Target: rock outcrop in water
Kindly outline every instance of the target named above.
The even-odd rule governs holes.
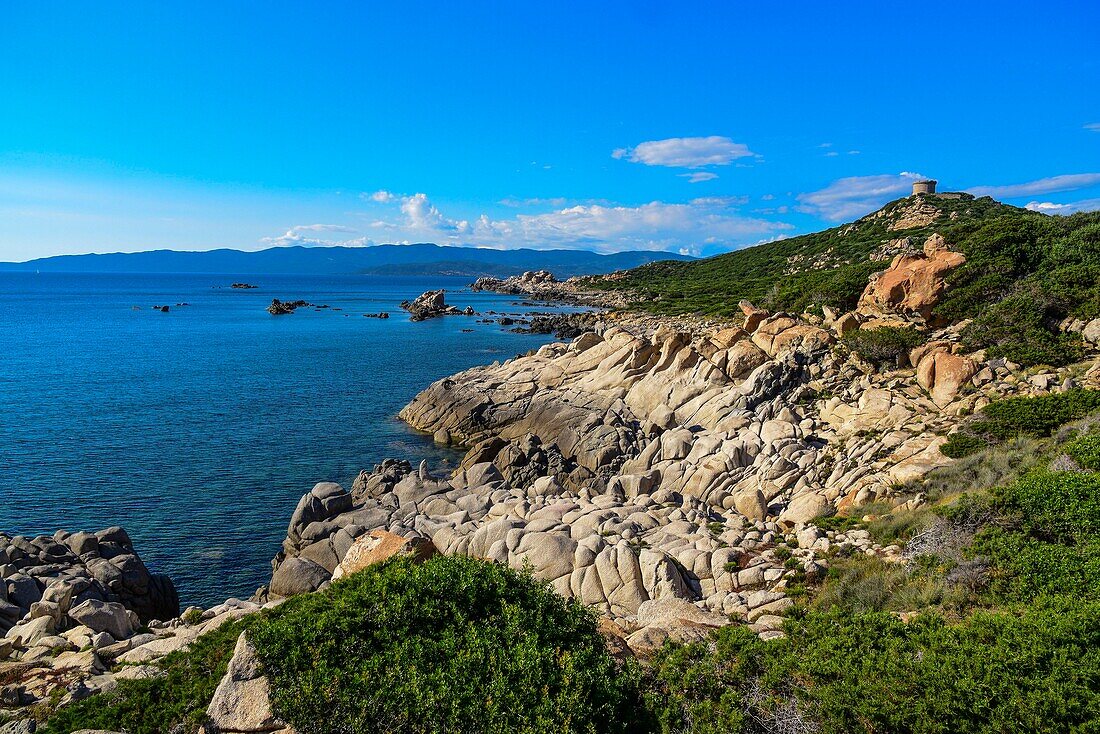
[[[273,315],[287,315],[293,313],[297,308],[308,307],[314,305],[304,300],[289,301],[285,302],[275,298],[267,308],[268,312]]]
[[[584,279],[579,277],[571,278],[565,281],[559,281],[547,270],[525,272],[521,275],[503,279],[485,276],[477,279],[470,287],[473,291],[488,291],[513,295],[525,295],[533,298],[585,305],[621,308],[627,305],[625,299],[619,294],[608,292],[597,292],[584,287]]]
[[[471,306],[461,310],[445,302],[445,290],[441,289],[426,292],[412,301],[405,301],[400,304],[401,308],[409,312],[411,321],[420,321],[436,317],[448,315],[475,315]]]

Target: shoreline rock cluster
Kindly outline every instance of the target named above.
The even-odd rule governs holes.
[[[588,306],[610,308],[626,308],[627,301],[619,294],[611,292],[598,292],[585,287],[585,277],[575,277],[562,281],[557,280],[551,272],[545,270],[530,271],[503,279],[488,276],[479,278],[469,286],[473,291],[489,291],[512,295],[524,295],[535,299]]]
[[[476,315],[472,307],[460,309],[445,302],[445,289],[439,289],[425,292],[412,301],[403,301],[399,306],[410,313],[410,320],[414,322],[447,315],[464,315],[471,316]]]
[[[885,271],[874,274],[854,312],[824,315],[773,313],[742,301],[740,324],[607,312],[547,316],[537,326],[573,337],[516,358],[471,369],[430,384],[398,415],[439,443],[467,450],[457,470],[446,476],[391,458],[361,473],[349,489],[327,481],[312,487],[298,502],[272,569],[272,580],[249,601],[232,600],[166,622],[149,621],[150,633],[133,635],[134,617],[145,623],[172,599],[151,577],[143,588],[160,603],[126,591],[131,548],[119,529],[33,540],[0,536],[0,631],[9,607],[50,637],[59,630],[77,637],[59,655],[89,655],[60,683],[24,683],[20,704],[67,685],[66,696],[87,695],[119,677],[157,674],[150,663],[191,643],[200,633],[286,598],[326,588],[334,580],[395,555],[461,554],[526,568],[561,594],[576,599],[604,615],[600,629],[623,654],[649,655],[667,640],[703,640],[715,627],[743,623],[765,640],[781,636],[784,612],[795,603],[787,591],[827,574],[833,550],[875,556],[887,562],[907,563],[903,548],[876,544],[865,530],[834,531],[820,519],[838,513],[859,517],[859,507],[919,508],[926,499],[909,488],[929,472],[953,462],[939,451],[967,417],[995,399],[1100,386],[1100,364],[1029,372],[1003,359],[967,352],[958,339],[964,324],[931,324],[931,310],[946,288],[946,274],[963,262],[936,236],[918,253],[909,243],[891,250]],[[283,727],[271,714],[264,679],[244,636],[207,712],[214,731],[278,731]],[[65,622],[49,631],[53,602],[63,591],[40,568],[84,568],[95,581],[102,567],[88,549],[95,543],[122,575],[114,588],[124,619],[72,595]],[[915,324],[928,338],[889,366],[876,367],[848,350],[842,338],[853,330]],[[504,280],[480,278],[473,288],[577,302],[578,285],[539,271]],[[40,681],[38,669],[56,670],[59,658],[16,629],[17,644],[0,639],[0,671]],[[417,319],[462,312],[446,304],[441,290],[401,305]],[[1100,341],[1098,322],[1066,324],[1092,344]],[[106,674],[107,660],[129,664],[120,673]]]
[[[1075,384],[1065,369],[1037,380],[1010,363],[964,352],[957,338],[964,323],[934,330],[925,320],[926,308],[942,294],[945,273],[963,261],[939,239],[931,237],[922,254],[901,253],[868,285],[864,306],[852,313],[822,317],[769,312],[744,302],[741,326],[622,314],[596,315],[590,329],[567,344],[553,343],[522,357],[466,371],[429,385],[399,416],[440,443],[463,446],[469,451],[452,477],[440,477],[395,460],[360,475],[350,492],[335,484],[318,485],[299,505],[274,566],[273,584],[259,598],[269,599],[324,587],[355,544],[377,531],[430,544],[440,552],[473,555],[532,570],[562,593],[604,612],[637,652],[650,649],[667,635],[691,634],[667,619],[690,620],[685,604],[701,619],[742,619],[763,636],[778,635],[779,613],[791,603],[784,591],[793,576],[823,574],[829,564],[824,552],[838,540],[815,525],[815,519],[877,502],[911,510],[925,500],[903,489],[933,469],[952,462],[938,450],[965,417],[996,398],[1065,389]],[[894,369],[879,370],[838,343],[846,331],[916,323],[930,337]],[[888,560],[899,560],[899,547],[877,547],[857,531],[839,541]],[[528,292],[555,284],[544,276],[522,276],[504,287]],[[796,549],[793,563],[774,551],[779,543]]]
[[[28,705],[49,696],[56,688],[66,688],[69,696],[87,695],[111,684],[107,661],[129,650],[142,627],[156,620],[167,620],[179,616],[179,601],[173,582],[166,576],[150,573],[135,551],[125,530],[115,527],[95,533],[59,531],[52,536],[25,537],[0,534],[0,682],[0,705]]]

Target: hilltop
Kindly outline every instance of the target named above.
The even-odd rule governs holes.
[[[298,275],[448,275],[470,277],[491,276],[506,277],[532,270],[550,270],[560,277],[597,274],[634,267],[660,259],[688,260],[688,257],[664,252],[636,251],[602,254],[584,250],[542,250],[524,249],[500,250],[421,243],[408,245],[387,244],[364,247],[274,247],[254,252],[226,249],[197,252],[191,251],[157,250],[142,252],[53,256],[20,263],[0,263],[0,272],[129,273],[162,273],[265,275],[289,274]]]
[[[1100,316],[1100,212],[1053,217],[963,193],[912,195],[892,202],[854,222],[815,233],[772,242],[694,262],[658,262],[584,282],[590,288],[618,293],[635,308],[658,314],[738,315],[741,299],[774,311],[822,314],[823,306],[840,313],[854,309],[871,276],[886,269],[896,256],[917,253],[922,243],[935,232],[967,261],[948,275],[946,293],[930,316],[941,323],[977,319],[962,336],[970,349],[993,348],[1019,363],[1063,365],[1082,357],[1059,328],[1068,320],[1091,320]]]

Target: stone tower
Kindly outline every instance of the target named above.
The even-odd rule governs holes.
[[[938,181],[929,179],[914,182],[912,186],[912,195],[925,194],[935,194],[937,182]]]

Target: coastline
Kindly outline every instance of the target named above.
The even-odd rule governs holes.
[[[62,683],[107,691],[122,676],[154,675],[156,661],[221,625],[278,604],[289,597],[327,588],[334,579],[393,556],[465,555],[530,570],[534,577],[601,614],[601,632],[624,654],[646,658],[667,641],[701,641],[717,628],[740,623],[764,640],[778,638],[796,585],[824,577],[834,553],[872,555],[887,563],[908,563],[902,546],[877,544],[866,531],[819,525],[820,518],[873,505],[878,513],[916,509],[927,501],[909,488],[930,471],[953,462],[938,450],[966,416],[994,399],[1062,390],[1077,367],[1053,371],[1040,380],[1008,362],[960,353],[956,325],[941,329],[907,356],[908,365],[880,371],[837,345],[848,315],[825,322],[811,315],[773,314],[745,303],[743,324],[615,311],[600,313],[591,328],[568,342],[555,342],[502,362],[476,366],[430,384],[401,410],[399,418],[437,441],[467,451],[449,477],[397,457],[360,473],[350,488],[322,481],[300,498],[272,567],[272,579],[249,600],[231,599],[207,609],[190,608],[171,620],[148,620],[149,633],[99,637]],[[57,688],[55,650],[74,656],[82,640],[57,642],[60,623],[72,609],[72,598],[30,610],[5,654],[19,656],[22,702],[38,701]],[[1100,369],[1096,365],[1079,377],[1085,386],[1100,386]],[[921,367],[930,361],[943,366],[930,380]],[[58,594],[43,580],[41,597]],[[128,665],[112,673],[108,661]]]

